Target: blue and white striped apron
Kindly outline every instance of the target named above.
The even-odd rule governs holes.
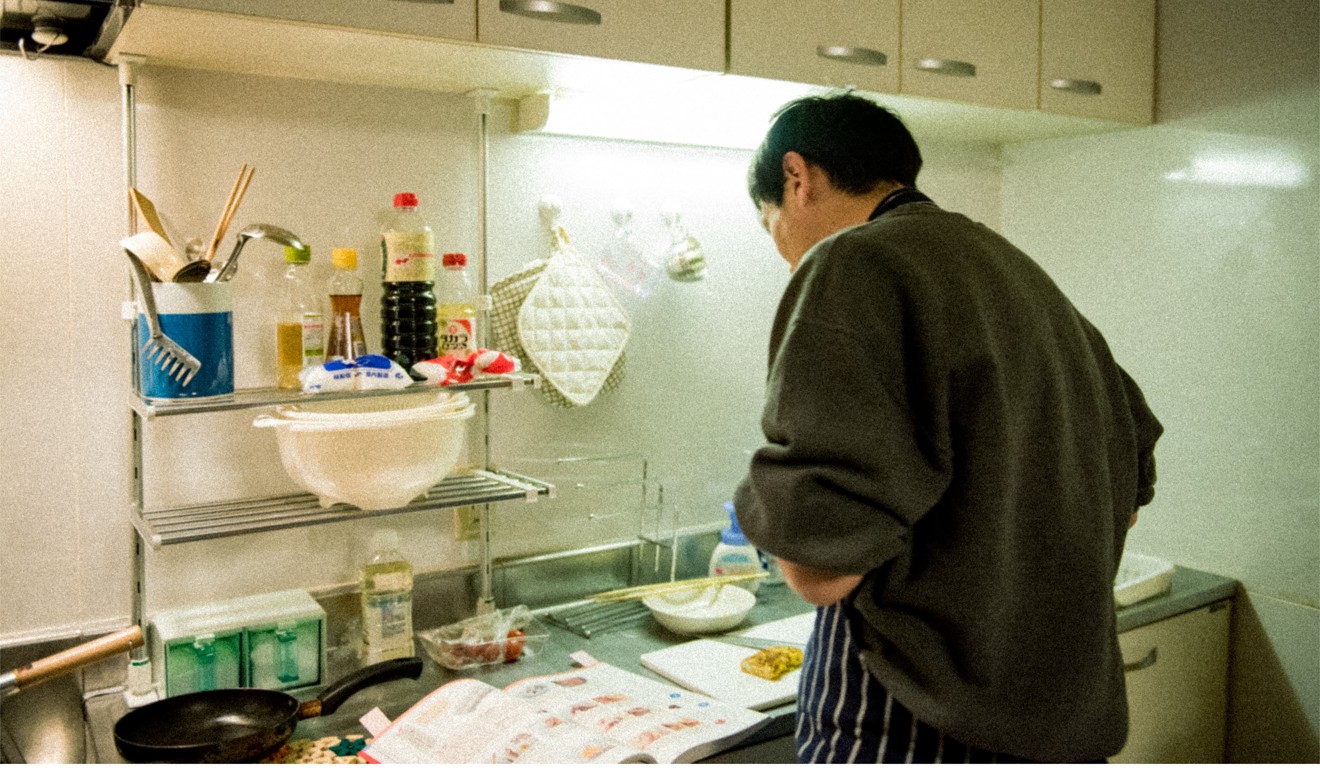
[[[799,689],[796,723],[796,741],[800,763],[1023,763],[1027,760],[970,747],[917,719],[864,668],[842,603],[818,609],[813,634],[806,647]]]

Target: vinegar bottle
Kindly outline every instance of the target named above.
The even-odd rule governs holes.
[[[326,346],[326,361],[342,359],[351,360],[366,354],[367,350],[362,328],[360,313],[363,289],[363,283],[357,273],[357,250],[350,248],[334,248],[332,252],[332,263],[334,270],[329,286],[330,316],[328,339]]]
[[[477,293],[467,272],[467,256],[461,253],[448,253],[443,256],[440,279],[436,288],[438,333],[438,355],[454,355],[464,358],[477,350]]]
[[[278,371],[277,387],[283,389],[301,389],[299,374],[305,367],[322,364],[324,355],[323,339],[324,325],[320,305],[312,291],[308,274],[311,256],[310,248],[297,249],[285,247],[285,259],[288,266],[285,276],[285,297],[276,320],[277,330],[276,339]]]
[[[434,239],[431,228],[425,224],[418,210],[418,199],[414,193],[395,194],[393,219],[382,234],[381,244],[383,265],[382,330],[382,353],[398,363],[416,379],[425,379],[411,371],[412,364],[436,357],[436,300],[433,289],[435,276]]]
[[[371,664],[390,659],[413,656],[414,652],[412,615],[413,568],[398,550],[399,540],[397,531],[387,529],[375,532],[370,542],[371,557],[360,568],[361,608],[365,663]]]

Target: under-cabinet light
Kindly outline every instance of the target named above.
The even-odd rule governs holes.
[[[516,131],[635,141],[742,149],[754,149],[763,138],[775,111],[787,101],[822,89],[802,85],[727,76],[713,76],[664,89],[635,94],[537,93],[519,100],[515,121]]]

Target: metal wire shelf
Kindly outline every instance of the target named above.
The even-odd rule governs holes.
[[[541,497],[553,498],[557,493],[554,485],[505,470],[473,470],[447,477],[429,490],[425,495],[406,506],[394,509],[366,511],[343,503],[323,509],[315,496],[308,494],[249,499],[176,508],[144,511],[135,507],[131,520],[142,538],[155,549],[166,545],[365,518],[391,515],[410,511],[433,510],[522,499],[533,503]]]
[[[440,387],[417,384],[401,390],[344,391],[313,394],[304,394],[298,391],[269,388],[240,389],[229,395],[219,397],[171,400],[149,399],[133,393],[129,399],[130,407],[145,419],[170,416],[241,410],[288,404],[302,404],[341,400],[379,397],[422,392],[428,390],[471,391],[536,387],[539,382],[538,375],[511,374],[507,375],[486,375],[465,383]]]

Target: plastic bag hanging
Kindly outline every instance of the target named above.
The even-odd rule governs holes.
[[[676,209],[669,209],[660,214],[669,232],[669,243],[664,256],[664,267],[671,279],[683,282],[694,282],[704,280],[706,272],[706,261],[704,253],[699,243],[688,231],[682,220],[682,214]]]
[[[660,274],[660,266],[648,257],[637,237],[633,225],[634,211],[628,203],[617,203],[610,214],[614,225],[610,242],[597,264],[597,269],[611,287],[626,301],[646,298],[653,293]]]

